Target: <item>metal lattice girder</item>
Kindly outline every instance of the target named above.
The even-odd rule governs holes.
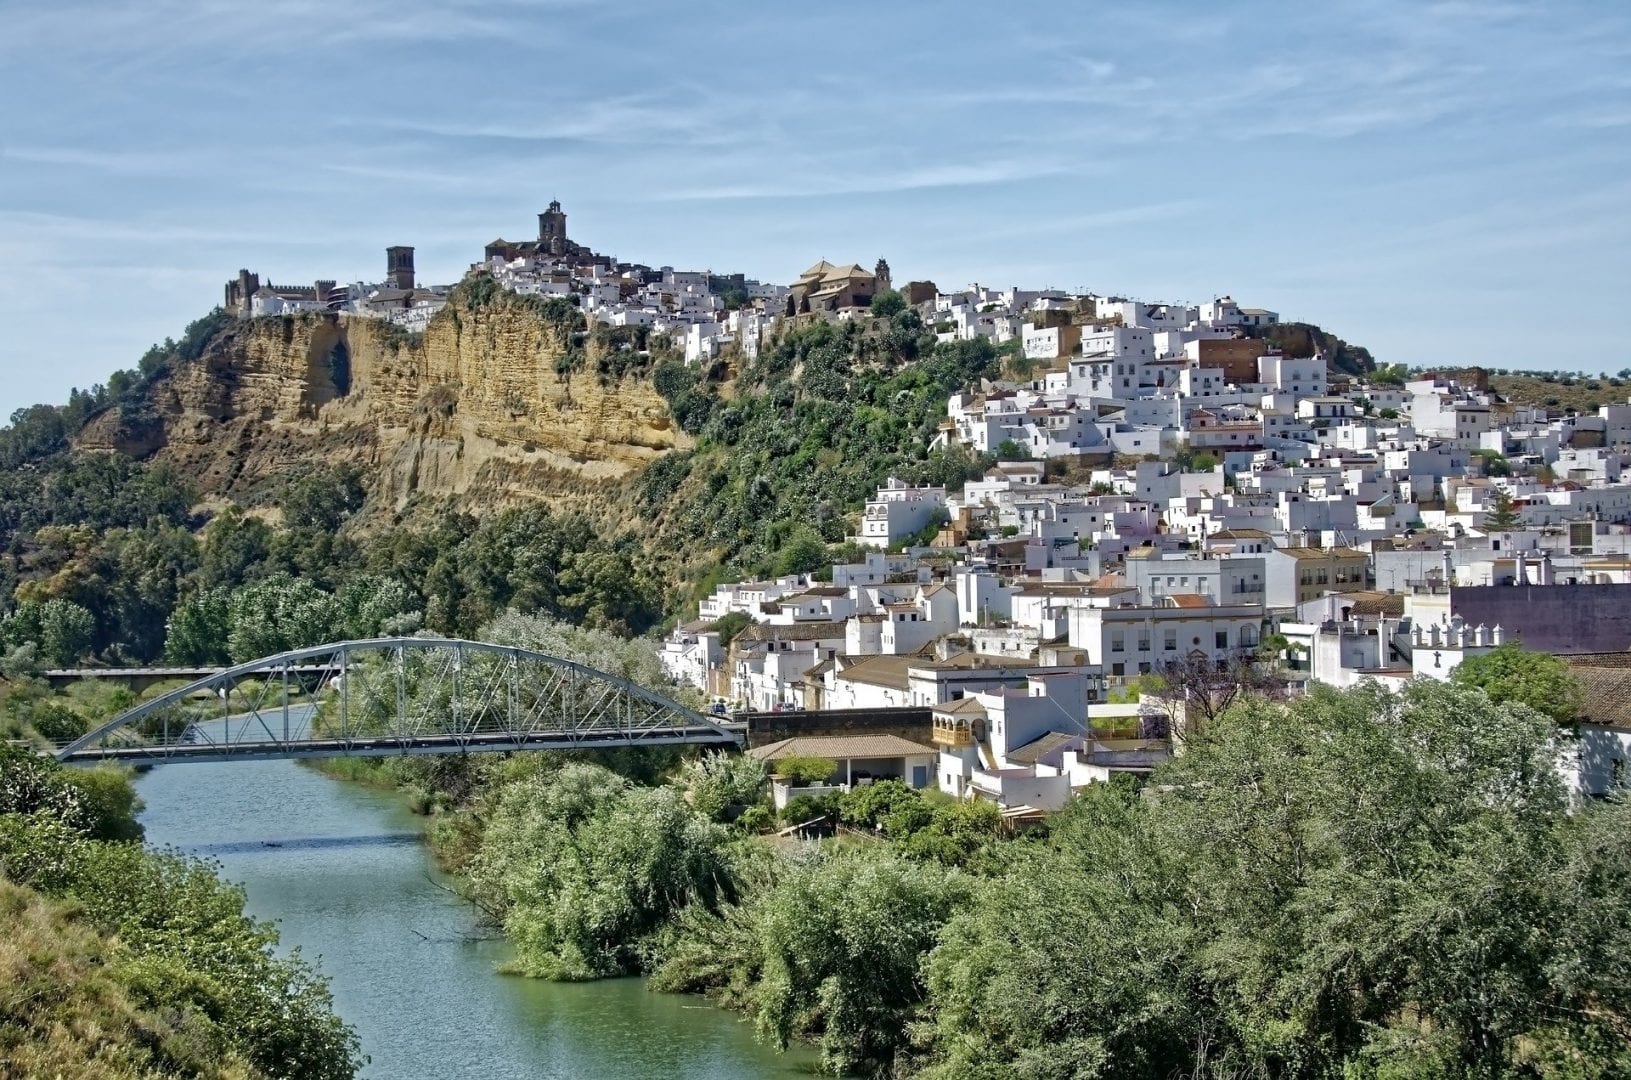
[[[222,670],[134,707],[57,751],[58,760],[217,760],[684,744],[741,745],[741,732],[626,679],[569,660],[526,649],[466,640],[410,637],[350,641],[287,652]]]

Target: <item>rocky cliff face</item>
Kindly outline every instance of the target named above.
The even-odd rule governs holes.
[[[199,361],[175,369],[149,387],[143,407],[112,409],[85,427],[77,444],[173,462],[195,480],[205,494],[241,498],[308,462],[353,462],[365,468],[376,507],[402,509],[417,497],[448,498],[469,509],[484,509],[542,497],[565,502],[583,501],[670,450],[688,448],[691,440],[672,421],[666,404],[644,377],[609,380],[597,375],[593,343],[580,371],[558,372],[572,347],[565,330],[541,317],[535,304],[503,294],[474,307],[460,296],[434,319],[420,340],[375,319],[320,315],[252,320],[232,325],[213,342]]]

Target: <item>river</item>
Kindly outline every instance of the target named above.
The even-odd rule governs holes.
[[[148,842],[213,859],[224,877],[245,886],[250,913],[277,921],[284,948],[297,948],[330,979],[337,1012],[357,1029],[370,1063],[362,1075],[395,1080],[600,1080],[739,1080],[811,1076],[815,1058],[808,1050],[783,1055],[758,1042],[741,1018],[693,998],[650,992],[635,978],[584,984],[556,984],[495,974],[508,949],[479,926],[470,907],[449,893],[420,840],[421,823],[391,794],[331,779],[289,761],[166,765],[137,778]]]

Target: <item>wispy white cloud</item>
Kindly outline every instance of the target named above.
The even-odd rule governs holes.
[[[173,175],[189,171],[196,172],[196,167],[181,160],[176,156],[144,151],[107,150],[69,146],[0,146],[0,159],[40,165],[86,168],[117,175],[144,176]]]
[[[836,172],[827,170],[815,175],[805,173],[751,183],[733,183],[683,188],[656,197],[676,201],[712,201],[716,200],[801,198],[903,192],[917,190],[1002,184],[1060,175],[1070,169],[1063,163],[1031,164],[996,161],[992,162],[944,163],[896,171],[869,172],[861,169]]]
[[[1631,107],[1613,108],[1590,109],[1554,118],[1554,123],[1564,126],[1591,129],[1609,129],[1631,125]]]
[[[349,0],[343,7],[321,0],[281,0],[273,13],[261,6],[228,0],[61,0],[53,4],[28,5],[7,14],[7,34],[0,41],[0,54],[26,55],[47,48],[69,55],[102,54],[165,56],[181,51],[217,49],[235,53],[275,50],[331,51],[369,42],[415,41],[450,42],[473,39],[516,40],[540,17],[562,8],[584,6],[577,0],[537,0],[527,3],[481,3],[467,0]]]

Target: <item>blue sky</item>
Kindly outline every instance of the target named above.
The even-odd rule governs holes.
[[[549,198],[563,201],[573,238],[625,259],[788,281],[816,259],[890,262],[898,279],[1082,288],[1191,303],[1220,293],[1324,326],[1392,362],[1603,369],[1631,366],[1623,320],[1631,287],[1631,6],[1610,2],[1083,3],[1029,6],[934,2],[794,10],[787,4],[602,4],[539,0],[290,0],[270,5],[228,0],[0,0],[0,411],[96,382],[219,301],[222,283],[242,265],[280,283],[381,278],[387,244],[415,245],[421,280],[454,280],[493,236],[528,237]]]

